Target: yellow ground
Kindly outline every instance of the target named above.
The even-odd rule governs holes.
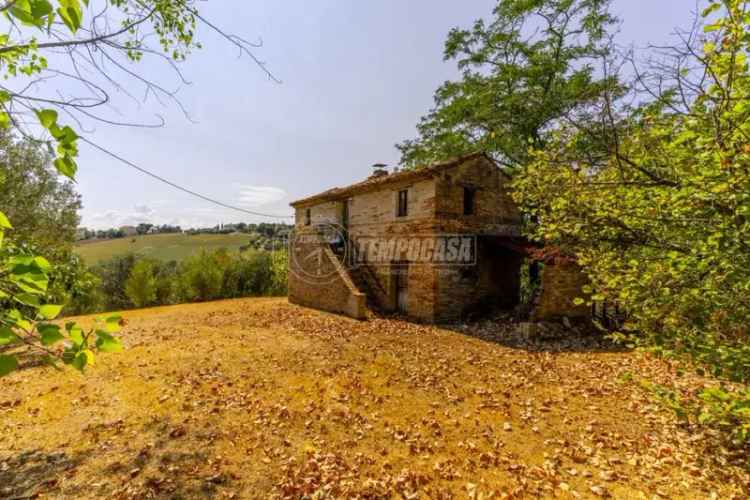
[[[484,324],[451,330],[381,319],[359,322],[288,305],[284,299],[248,299],[130,311],[123,337],[127,352],[100,356],[85,375],[30,367],[0,382],[0,497],[135,498],[299,498],[306,494],[320,498],[476,498],[531,497],[702,498],[741,498],[748,493],[748,476],[731,453],[713,445],[709,437],[678,426],[670,414],[661,411],[637,385],[627,381],[629,373],[660,379],[673,377],[670,365],[638,354],[603,350],[592,341],[532,346],[513,338],[499,325]]]

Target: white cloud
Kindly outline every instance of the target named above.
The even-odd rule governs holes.
[[[287,195],[286,191],[278,187],[243,185],[240,189],[238,200],[241,205],[251,207],[257,207],[274,203],[283,200]]]
[[[146,205],[136,205],[134,208],[134,213],[142,216],[145,217],[153,216],[155,214],[155,210],[152,208]]]

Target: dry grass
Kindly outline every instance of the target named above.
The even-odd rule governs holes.
[[[0,497],[22,497],[233,498],[299,497],[317,492],[318,498],[371,497],[422,498],[555,497],[568,498],[612,495],[619,498],[683,497],[741,498],[748,493],[748,475],[731,453],[713,444],[708,437],[677,425],[672,416],[661,411],[637,385],[622,380],[628,372],[665,380],[674,377],[670,365],[632,353],[608,351],[594,342],[515,347],[501,326],[473,325],[462,332],[381,319],[362,323],[288,305],[283,299],[246,299],[127,312],[129,323],[122,336],[128,348],[124,354],[102,355],[84,377],[70,371],[59,373],[39,368],[27,368],[3,380],[0,396]]]

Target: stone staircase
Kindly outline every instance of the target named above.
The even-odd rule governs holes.
[[[348,259],[345,259],[345,254],[342,249],[334,250],[334,253],[343,266],[352,282],[361,293],[365,294],[367,306],[370,310],[377,311],[382,311],[382,305],[387,303],[388,294],[381,284],[372,268],[366,264],[360,263],[355,254],[354,245],[350,245],[350,251],[347,255]],[[352,262],[343,262],[349,260]]]
[[[387,298],[387,294],[380,283],[377,279],[372,269],[365,264],[360,264],[348,270],[350,277],[357,288],[367,296],[367,305],[371,310],[378,311],[382,310],[382,306]]]

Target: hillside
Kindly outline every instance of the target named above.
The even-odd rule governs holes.
[[[743,455],[719,448],[709,434],[679,424],[671,413],[658,406],[636,382],[641,375],[661,382],[674,379],[674,366],[641,353],[616,350],[596,339],[533,344],[518,338],[502,324],[478,324],[449,329],[378,318],[361,322],[292,306],[282,299],[242,299],[126,312],[123,353],[101,355],[83,377],[70,369],[59,373],[27,365],[4,380],[0,404],[0,497],[99,498],[553,498],[743,498],[749,475],[737,463]],[[683,390],[693,390],[705,381],[688,374],[679,380]]]
[[[191,235],[175,233],[171,234],[158,234],[114,239],[110,240],[86,242],[77,245],[75,250],[85,261],[89,265],[94,265],[101,261],[108,260],[117,255],[133,253],[164,261],[175,260],[180,261],[203,249],[212,250],[223,248],[231,250],[236,250],[249,243],[251,235],[235,233],[231,234],[203,234]]]

